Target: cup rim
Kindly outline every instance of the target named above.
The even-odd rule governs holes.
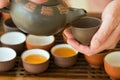
[[[2,25],[3,23],[4,27],[6,27],[14,29],[18,29],[19,30],[15,24],[14,23],[11,17],[9,18],[8,18],[4,20],[3,19]],[[15,26],[16,27],[11,27],[11,26],[7,24],[9,20],[9,23],[11,21]]]
[[[55,39],[55,37],[53,35],[49,36],[38,36],[37,38],[37,35],[33,35],[29,34],[28,36],[27,34],[26,41],[26,45],[27,43],[35,46],[46,46],[51,44],[54,43]],[[41,39],[46,38],[47,38],[47,37],[52,39],[50,40],[51,39],[47,40],[50,42],[47,43],[43,42],[45,43],[44,45],[41,41],[40,45],[39,43],[34,43],[29,40],[30,39],[32,38],[30,37],[34,37],[40,40]],[[42,43],[42,44],[41,45],[41,43]]]
[[[11,48],[7,47],[0,47],[0,50],[4,50],[6,51],[10,50],[8,51],[12,51],[13,57],[7,60],[3,60],[2,62],[0,59],[0,63],[8,62],[14,60],[16,58],[17,54],[15,50]],[[7,50],[6,50],[6,49],[7,49]]]
[[[78,29],[82,29],[80,30],[85,29],[85,30],[88,29],[95,28],[99,28],[102,22],[100,18],[90,16],[86,16],[79,19],[81,19],[88,18],[96,20],[100,22],[100,24],[96,26],[92,27],[83,28],[75,27],[72,25],[74,24],[78,22],[78,21],[71,23],[71,27]]]
[[[57,44],[51,48],[51,51],[50,51],[52,55],[57,57],[64,58],[68,58],[73,57],[78,55],[78,51],[76,50],[70,45],[66,43],[62,43],[64,44]],[[75,51],[75,55],[66,57],[64,56],[59,56],[53,53],[53,52],[55,48],[59,48],[60,47],[66,47],[71,49]]]
[[[28,64],[35,65],[39,65],[47,62],[48,60],[49,62],[50,56],[49,52],[43,49],[30,49],[28,50],[23,51],[23,53],[21,55],[22,62],[24,62]],[[36,54],[41,55],[41,50],[43,52],[45,52],[48,56],[49,57],[44,56],[45,57],[46,57],[46,61],[42,62],[43,63],[38,63],[36,64],[30,63],[24,60],[27,56],[34,54],[34,53],[31,53],[32,50],[33,52],[36,51],[40,51],[40,53],[35,53]],[[43,56],[44,53],[42,55]],[[25,55],[26,55],[26,56],[25,57]]]
[[[118,53],[120,57],[120,51],[114,51],[112,52],[111,52],[104,57],[104,63],[106,63],[112,67],[120,67],[120,65],[116,65],[112,63],[110,63],[110,61],[108,59],[112,60],[110,59],[112,58],[117,59],[115,58],[114,57],[114,55],[118,57]],[[110,57],[111,55],[112,57]]]
[[[7,32],[1,35],[0,39],[1,43],[8,45],[18,45],[24,43],[26,40],[26,35],[23,33],[18,31],[15,31],[11,32]],[[21,34],[23,37],[22,41],[21,41],[18,43],[12,43],[4,41],[5,36],[7,39],[7,35],[13,34],[17,34],[15,33]],[[13,36],[12,35],[12,37],[13,37]]]

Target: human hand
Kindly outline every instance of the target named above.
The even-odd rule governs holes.
[[[70,28],[68,28],[64,30],[64,34],[65,34],[67,38],[67,42],[80,52],[84,54],[89,56],[100,52],[104,50],[111,49],[115,48],[115,47],[118,42],[120,38],[119,39],[120,35],[120,4],[119,0],[115,0],[111,2],[106,6],[106,7],[102,14],[102,23],[99,29],[93,37],[91,41],[90,46],[83,45],[76,41],[71,32]]]
[[[3,8],[8,6],[9,4],[9,0],[0,0],[0,8]]]

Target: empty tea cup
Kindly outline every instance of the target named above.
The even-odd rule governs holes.
[[[16,53],[13,49],[6,47],[0,47],[0,72],[11,70],[13,68],[15,64]]]
[[[101,23],[101,21],[99,18],[91,17],[87,17],[89,16],[81,18],[75,22],[71,23],[71,29],[72,33],[76,40],[77,40],[81,43],[85,45],[89,45],[91,40],[93,36],[97,31],[98,30]]]
[[[48,50],[54,45],[55,37],[53,36],[44,36],[32,35],[28,35],[26,41],[26,45],[27,49],[32,49],[36,48]]]
[[[73,47],[68,44],[58,44],[54,46],[51,48],[51,53],[54,58],[54,60],[55,64],[59,66],[60,67],[64,67],[62,68],[69,67],[75,64],[77,60],[78,51],[77,51],[73,48],[71,48]]]
[[[113,52],[112,52],[106,55],[104,59],[104,67],[106,72],[112,80],[120,80],[120,51],[115,51]]]
[[[22,56],[21,56],[24,68],[26,71],[31,73],[34,74],[40,73],[45,71],[45,69],[46,71],[49,65],[49,60],[50,56],[48,52],[46,50],[40,49],[29,49],[31,50],[27,50],[22,53]]]
[[[18,31],[22,31],[18,29],[11,18],[7,18],[9,19],[5,19],[3,22],[3,27],[5,32]]]
[[[2,19],[5,20],[9,18],[11,18],[11,17],[10,13],[2,12]]]
[[[111,51],[108,50],[103,51],[101,52],[90,56],[84,55],[86,61],[87,61],[91,68],[99,68],[103,67],[104,63],[104,57]]]
[[[7,47],[9,47],[13,49],[17,52],[17,55],[20,55],[25,49],[25,45],[26,35],[24,33],[20,32],[6,32],[8,33],[4,33],[2,36],[1,34],[1,40],[0,38],[2,46]]]

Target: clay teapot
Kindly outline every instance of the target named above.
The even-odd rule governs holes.
[[[24,32],[36,35],[52,35],[57,33],[63,29],[64,29],[65,25],[72,22],[73,21],[74,21],[86,15],[86,11],[83,9],[70,8],[68,7],[67,6],[63,0],[11,0],[11,4],[10,9],[6,9],[6,8],[1,9],[1,11],[8,12],[10,12],[12,19],[15,24],[18,28]]]

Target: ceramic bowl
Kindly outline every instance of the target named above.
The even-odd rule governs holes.
[[[7,18],[9,19],[5,19],[3,22],[3,27],[5,32],[18,31],[22,31],[18,29],[14,23],[11,18]]]
[[[120,80],[120,51],[115,51],[113,52],[112,52],[106,55],[104,59],[104,67],[106,72],[112,80]]]
[[[28,35],[26,41],[27,50],[28,49],[33,49],[37,48],[41,49],[50,50],[50,48],[54,45],[55,37],[53,36],[44,36],[32,35]]]
[[[54,58],[54,61],[57,66],[65,68],[65,67],[69,67],[75,64],[77,60],[78,51],[77,51],[68,44],[58,44],[54,46],[51,48],[51,53]]]
[[[104,63],[104,57],[111,51],[107,50],[104,50],[106,51],[103,51],[97,54],[89,56],[85,55],[84,56],[86,61],[87,61],[91,68],[99,68],[103,67]]]
[[[24,69],[28,72],[34,74],[41,73],[47,70],[47,69],[49,65],[50,54],[45,50],[41,49],[29,49],[31,50],[27,50],[23,52],[21,57],[22,59]],[[45,58],[44,62],[41,58],[41,56]],[[29,59],[28,57],[29,55]]]
[[[17,52],[17,55],[21,55],[21,54],[25,49],[25,45],[26,35],[24,33],[18,32],[9,32],[5,33],[1,35],[1,40],[0,38],[2,46],[7,47],[9,47],[13,49]]]
[[[12,17],[11,16],[9,13],[3,12],[2,13],[2,19],[5,20]]]
[[[12,70],[11,69],[14,67],[16,58],[16,53],[13,49],[6,47],[0,47],[0,72]]]
[[[97,31],[98,30],[101,23],[101,20],[99,18],[93,17],[87,17],[89,16],[81,18],[75,22],[71,23],[71,28],[70,26],[73,36],[74,36],[76,40],[85,45],[89,45],[91,40],[93,36]]]

